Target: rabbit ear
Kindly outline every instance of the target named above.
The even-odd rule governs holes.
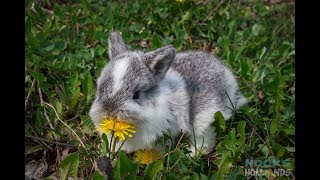
[[[157,50],[149,52],[145,54],[144,54],[143,58],[145,62],[145,63],[153,73],[155,77],[155,78],[158,82],[163,79],[170,66],[173,61],[175,57],[176,52],[174,47],[171,45],[165,47],[157,49]]]
[[[109,37],[109,41],[108,50],[109,58],[112,59],[118,55],[128,50],[121,36],[118,31],[114,31],[110,33]]]

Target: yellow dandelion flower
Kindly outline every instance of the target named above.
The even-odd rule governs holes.
[[[186,0],[176,0],[176,2],[181,3],[182,3]]]
[[[135,159],[136,161],[141,163],[142,164],[148,164],[154,161],[161,159],[161,155],[160,154],[157,150],[153,149],[149,150],[140,150],[135,153]]]
[[[112,132],[114,132],[114,136],[115,138],[119,138],[119,140],[123,141],[126,139],[126,135],[128,137],[132,137],[132,133],[136,133],[135,126],[129,123],[117,120],[116,118],[109,117],[104,119],[100,122],[100,124],[98,130],[103,133],[108,134]]]

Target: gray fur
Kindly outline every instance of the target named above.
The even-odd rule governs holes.
[[[190,51],[177,54],[175,63],[170,67],[182,74],[187,83],[187,89],[188,93],[191,98],[191,106],[190,111],[191,121],[197,113],[198,113],[202,110],[208,108],[209,101],[213,98],[217,100],[216,106],[227,111],[225,108],[229,104],[229,100],[227,96],[230,87],[224,82],[226,79],[224,75],[224,71],[231,71],[227,67],[222,64],[222,62],[213,56],[205,52],[197,51]],[[236,100],[241,100],[243,97],[241,93],[237,89]],[[239,101],[232,102],[237,106]],[[243,104],[238,104],[241,106]]]
[[[110,59],[112,59],[116,57],[118,55],[128,50],[122,39],[121,35],[117,32],[116,31],[111,33],[110,32],[109,41],[109,46],[108,51]]]
[[[110,61],[103,70],[97,82],[97,94],[90,110],[90,115],[97,127],[103,116],[111,116],[120,118],[125,121],[135,124],[137,128],[136,134],[127,140],[123,147],[128,153],[136,150],[153,148],[158,137],[162,137],[164,133],[171,133],[172,136],[177,136],[180,131],[190,134],[193,134],[192,128],[194,128],[196,139],[191,138],[192,142],[197,141],[197,147],[191,147],[192,155],[194,155],[196,150],[203,146],[202,153],[205,154],[209,153],[215,145],[215,136],[214,129],[210,125],[213,120],[214,113],[220,111],[227,120],[232,114],[232,106],[227,95],[228,94],[234,106],[238,109],[246,103],[246,100],[240,92],[235,78],[227,67],[218,59],[208,53],[197,51],[182,52],[176,54],[175,50],[173,46],[168,46],[146,53],[139,51],[131,51],[127,49],[119,33],[111,32],[109,40],[109,53]],[[198,141],[204,139],[204,144]],[[134,100],[133,97],[139,97]]]

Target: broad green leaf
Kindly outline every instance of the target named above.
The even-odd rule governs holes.
[[[241,68],[241,74],[246,80],[249,76],[249,67],[246,61],[247,60],[242,59],[240,60]]]
[[[295,150],[295,147],[285,147],[288,152],[293,152],[294,154]]]
[[[287,150],[288,149],[284,148],[281,144],[274,143],[272,146],[272,150],[274,154],[275,154],[277,158],[281,158],[285,153]]]
[[[295,126],[291,124],[290,124],[288,128],[282,129],[282,131],[286,133],[288,135],[295,135]]]
[[[179,31],[177,35],[180,40],[184,41],[187,37],[187,33],[184,31]]]
[[[202,173],[200,173],[200,180],[208,180],[208,177]]]
[[[152,178],[154,176],[163,168],[163,164],[162,160],[158,160],[156,161],[155,161],[148,165],[145,171],[145,175],[146,175]]]
[[[101,60],[103,61],[96,61],[95,65],[96,67],[95,77],[99,76],[103,68],[107,62],[106,60]]]
[[[71,93],[77,86],[78,88],[77,84],[78,86],[78,77],[79,79],[78,74],[77,72],[74,72],[71,77],[67,80],[66,84],[66,88],[70,90],[71,90]]]
[[[247,180],[247,176],[246,176],[242,174],[238,174],[235,178],[237,180]]]
[[[162,42],[160,38],[156,33],[155,35],[153,35],[151,47],[154,49],[158,48],[162,46],[161,42]]]
[[[48,176],[50,177],[42,177],[43,180],[56,180],[56,178],[52,176]]]
[[[262,65],[261,68],[260,66],[253,78],[254,83],[256,81],[263,81],[263,80],[266,76],[266,75],[270,73],[270,67],[269,69],[266,65]]]
[[[68,111],[71,111],[69,112],[73,111],[73,110],[77,104],[80,96],[80,88],[78,87],[74,88],[76,89],[70,90],[70,91],[66,93],[67,102],[66,103],[69,107]]]
[[[47,80],[47,76],[46,78],[43,74],[36,71],[31,70],[30,73],[30,75],[34,78],[40,83],[41,83]]]
[[[113,179],[121,179],[120,170],[120,161],[118,160],[112,170],[112,173]]]
[[[258,24],[254,24],[252,27],[252,33],[254,36],[258,36],[262,28],[262,26]]]
[[[54,102],[54,106],[56,109],[58,113],[62,113],[63,108],[62,104],[59,100],[55,100]]]
[[[49,44],[43,49],[46,51],[52,51],[54,49],[55,45],[52,43],[50,44]]]
[[[189,176],[184,176],[184,178],[183,176],[181,180],[190,180],[191,177]]]
[[[89,51],[89,52],[91,56],[91,58],[94,58],[95,54],[95,49],[91,48]]]
[[[75,178],[77,177],[79,162],[79,157],[77,153],[70,153],[62,160],[59,166],[60,179],[65,180],[69,178],[69,177],[73,177]]]
[[[223,36],[220,41],[220,45],[222,50],[224,53],[225,56],[226,54],[227,62],[228,64],[232,66],[233,62],[233,58],[231,58],[230,53],[231,55],[230,46],[229,38],[225,36]]]
[[[199,180],[199,175],[195,173],[191,176],[191,180]]]
[[[95,171],[93,174],[92,179],[95,180],[105,180],[105,177],[102,175],[101,175],[99,171]]]
[[[219,136],[224,132],[225,132],[226,127],[225,120],[221,112],[219,111],[215,113],[214,118],[213,127],[214,125],[215,129]]]
[[[239,142],[240,144],[244,144],[246,139],[245,133],[245,129],[246,123],[245,121],[240,121],[237,127],[237,129],[239,137]]]
[[[101,46],[102,45],[97,45],[95,48],[95,55],[98,56],[102,56],[104,54],[105,50],[106,49]]]
[[[106,156],[110,151],[109,148],[109,144],[107,135],[104,133],[102,135],[103,144],[102,142],[102,155]]]
[[[224,154],[223,154],[220,161],[219,160],[218,168],[219,166],[218,173],[219,175],[224,174],[225,174],[229,173],[230,169],[232,166],[232,160],[230,156],[232,155],[230,153],[226,153]]]
[[[182,154],[182,152],[180,151],[175,151],[171,153],[170,154],[170,162],[171,164],[175,164],[177,160],[178,162],[180,158],[181,158]]]
[[[266,157],[268,157],[269,153],[269,150],[267,146],[263,144],[259,144],[258,146],[261,151],[264,155]]]
[[[233,127],[229,133],[228,133],[227,137],[223,140],[223,144],[226,148],[227,149],[232,152],[233,156],[234,155],[237,149],[237,140],[235,134],[235,130]]]
[[[183,16],[182,15],[180,22],[179,20],[179,24],[183,23],[191,18],[191,14],[190,11],[186,11]]]
[[[92,98],[94,94],[94,90],[92,77],[89,71],[88,73],[86,73],[82,84],[82,88],[85,98],[86,98],[86,102],[89,103]]]
[[[246,176],[244,176],[244,169],[243,167],[235,166],[237,167],[233,167],[231,171],[226,177],[226,179],[230,179],[243,180],[247,180]]]
[[[121,150],[119,153],[120,169],[120,176],[123,177],[128,175],[132,175],[135,174],[138,168],[138,165],[135,164],[131,162],[131,161],[127,156],[124,151]]]
[[[181,50],[182,48],[182,40],[181,39],[177,39],[176,41],[175,39],[174,45],[177,50]]]
[[[178,162],[178,166],[182,173],[187,173],[188,171],[188,169],[184,162],[180,161]],[[191,162],[187,159],[186,160],[187,162]]]
[[[54,45],[54,47],[55,49],[60,51],[65,49],[66,47],[66,45],[64,41],[60,39],[56,41]]]
[[[288,55],[289,56],[295,56],[295,50],[291,51]]]
[[[278,130],[278,121],[275,119],[273,119],[270,126],[270,135],[272,136],[276,135],[275,134]]]
[[[107,34],[100,31],[96,31],[92,33],[94,33],[94,38],[99,41],[102,41],[108,39],[108,38]]]
[[[220,176],[216,170],[214,170],[212,174],[213,174],[210,179],[211,180],[218,180],[218,179]]]

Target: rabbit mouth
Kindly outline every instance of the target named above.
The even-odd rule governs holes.
[[[110,116],[107,115],[101,118],[101,120],[108,118],[113,118],[119,121],[132,124],[137,124],[138,120],[137,122],[137,117],[131,114],[129,115],[125,113],[123,113],[119,114]]]

